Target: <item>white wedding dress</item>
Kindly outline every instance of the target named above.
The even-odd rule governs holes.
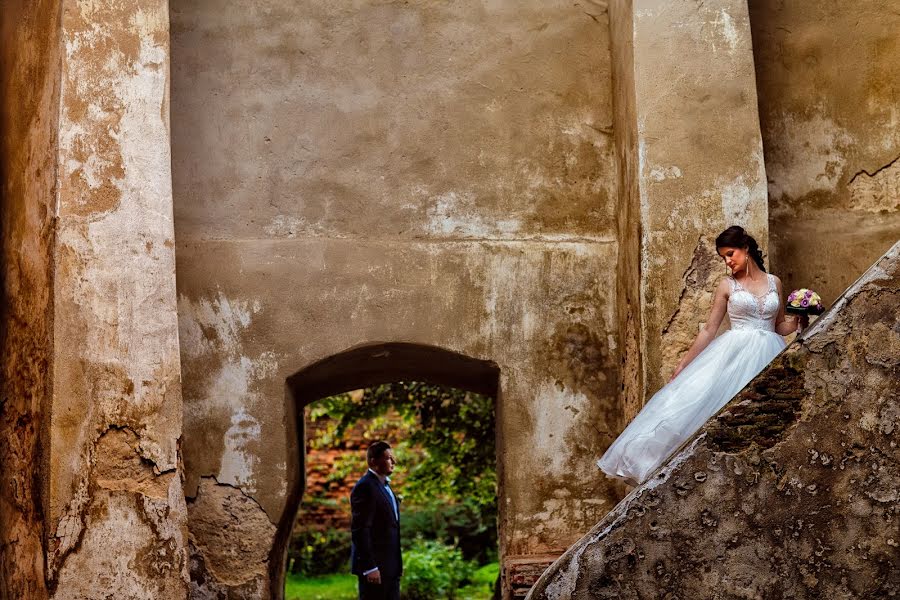
[[[768,290],[758,298],[741,287],[733,278],[729,278],[731,288],[727,306],[731,328],[715,339],[670,382],[655,394],[607,450],[597,464],[608,476],[625,480],[631,483],[642,483],[676,450],[716,413],[785,347],[784,339],[774,330],[780,302],[773,275],[767,274]]]

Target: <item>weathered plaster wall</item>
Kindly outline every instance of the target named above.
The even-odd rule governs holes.
[[[55,204],[57,126],[59,84],[60,4],[54,0],[7,0],[0,5],[0,241],[0,277],[2,281],[0,313],[0,599],[47,599],[44,566],[43,488],[45,461],[41,454],[41,438],[46,443],[47,411],[51,396],[52,324],[52,273],[53,215]]]
[[[222,553],[246,540],[269,540],[273,531],[258,519],[223,539],[214,527],[234,517],[205,508],[229,500],[236,508],[262,510],[272,524],[281,517],[288,483],[284,378],[313,362],[364,342],[403,341],[437,346],[499,363],[501,374],[501,549],[506,556],[560,552],[615,504],[621,492],[596,476],[593,462],[609,441],[597,431],[615,425],[617,390],[615,159],[613,150],[608,17],[601,3],[579,6],[553,1],[400,4],[267,1],[256,3],[177,2],[172,4],[174,165],[180,325],[185,389],[185,455],[194,557],[193,594],[200,598],[226,588],[270,593],[262,579],[268,557],[257,551],[237,570]]]
[[[170,169],[168,105],[169,52],[167,3],[149,0],[100,1],[64,0],[62,15],[63,66],[60,96],[57,219],[54,286],[54,340],[52,422],[47,449],[50,457],[46,520],[49,538],[47,565],[54,599],[109,597],[152,600],[184,598],[187,592],[186,509],[180,474],[179,443],[182,415],[175,285],[174,240]]]
[[[900,392],[897,387],[900,370],[900,242],[876,264],[821,318],[740,393],[652,479],[635,490],[548,571],[529,596],[533,599],[658,598],[888,598],[900,595],[900,542],[898,538],[900,515]]]
[[[620,116],[635,119],[619,128],[633,130],[635,139],[628,151],[636,154],[636,164],[623,191],[633,197],[622,200],[632,208],[632,236],[639,235],[639,298],[630,301],[643,312],[633,327],[640,327],[639,361],[633,361],[625,371],[639,367],[643,388],[641,402],[663,385],[707,316],[715,286],[725,270],[712,245],[716,235],[728,225],[744,225],[764,247],[767,241],[767,204],[747,4],[741,0],[720,0],[697,3],[633,0],[631,10],[631,58],[634,75],[623,77],[623,89],[632,84],[635,108],[632,116],[626,108]],[[623,19],[620,48],[627,48],[628,6],[624,4],[617,8]],[[616,62],[628,67],[629,55],[616,52]]]
[[[866,267],[900,238],[900,38],[900,15],[893,0],[864,0],[850,4],[833,0],[809,3],[762,0],[749,3],[753,32],[760,110],[770,197],[772,264],[787,288],[812,287],[820,291],[827,302],[833,301]]]
[[[635,87],[634,26],[632,0],[622,0],[610,4],[610,28],[613,83],[613,100],[615,119],[615,147],[617,159],[619,189],[616,214],[618,246],[617,273],[617,320],[620,344],[619,357],[621,396],[621,417],[619,427],[610,432],[610,442],[639,411],[644,402],[643,371],[641,353],[643,312],[641,305],[641,211],[638,175],[638,145]]]

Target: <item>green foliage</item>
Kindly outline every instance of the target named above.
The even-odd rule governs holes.
[[[309,577],[293,574],[288,575],[285,582],[285,600],[356,600],[358,580],[356,576],[347,573]],[[462,600],[492,600],[495,583],[499,574],[499,565],[495,562],[484,566],[469,574],[467,584],[453,592],[455,598]],[[406,575],[401,581],[401,589],[405,589],[408,583]],[[437,600],[448,596],[435,596],[428,600]]]
[[[345,572],[349,572],[350,546],[350,532],[336,529],[318,530],[295,527],[288,550],[288,566],[291,573],[302,574],[309,576]]]
[[[461,502],[450,504],[437,500],[425,506],[406,511],[401,522],[402,538],[405,549],[417,538],[430,539],[458,547],[462,552],[465,559],[482,564],[497,559],[497,539],[496,520],[493,513],[468,498]]]
[[[342,574],[308,577],[291,574],[285,580],[285,600],[356,600],[358,596],[358,581],[356,576],[349,574]]]
[[[365,473],[367,468],[365,457],[363,453],[349,453],[337,457],[334,462],[333,468],[329,473],[326,479],[328,484],[339,484],[346,480],[352,474]]]
[[[475,571],[470,578],[473,584],[486,584],[493,587],[499,576],[500,567],[498,562],[495,561],[484,565]]]
[[[365,424],[364,439],[390,438],[403,482],[398,492],[403,496],[402,536],[404,547],[403,596],[405,600],[456,598],[488,598],[491,586],[484,582],[469,584],[465,596],[453,596],[477,564],[496,560],[497,544],[496,458],[494,404],[493,398],[446,387],[416,382],[402,382],[373,387],[359,392],[324,398],[309,407],[309,419],[316,421],[318,434],[308,441],[313,448],[333,448],[361,422]],[[343,532],[307,532],[297,531],[289,552],[293,572],[311,574],[346,571],[350,535]],[[365,471],[364,457],[359,453],[339,458],[326,481],[338,483],[350,475]]]
[[[309,415],[314,419],[327,415],[334,425],[318,442],[324,444],[339,439],[355,424],[361,420],[369,423],[367,430],[375,430],[389,409],[393,408],[403,417],[407,427],[402,440],[394,445],[400,467],[408,467],[408,476],[403,492],[406,501],[425,506],[436,498],[446,502],[468,500],[481,508],[487,517],[496,519],[496,460],[494,402],[493,398],[453,388],[418,382],[398,382],[366,389],[363,394],[344,394],[323,399],[316,404]],[[406,451],[413,447],[425,448],[424,456],[417,459]],[[412,464],[404,464],[404,459],[411,459]]]
[[[491,600],[496,596],[499,574],[499,562],[492,562],[481,567],[471,574],[469,578],[470,583],[458,590],[457,598],[468,600]]]
[[[418,600],[455,599],[460,585],[466,580],[472,566],[464,560],[459,549],[436,541],[418,539],[404,555],[404,571],[401,583],[401,600]]]

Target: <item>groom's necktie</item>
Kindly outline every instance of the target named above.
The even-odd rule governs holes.
[[[392,490],[389,485],[389,480],[385,480],[384,489],[390,501],[396,517],[399,522],[399,515],[398,504]]]

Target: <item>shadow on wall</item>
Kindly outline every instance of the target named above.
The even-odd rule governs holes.
[[[457,388],[493,397],[499,406],[499,368],[495,363],[472,358],[461,354],[435,347],[406,343],[376,343],[353,348],[310,365],[286,379],[286,395],[288,421],[286,425],[288,454],[293,463],[288,465],[288,500],[279,522],[269,562],[271,587],[275,600],[282,600],[288,548],[293,527],[306,485],[304,408],[309,404],[323,398],[346,392],[397,381],[419,381]],[[498,460],[498,480],[502,480],[502,463]],[[501,433],[497,430],[498,446]]]

